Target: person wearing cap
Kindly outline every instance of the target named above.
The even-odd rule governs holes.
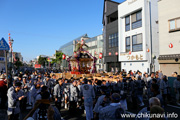
[[[117,93],[113,93],[111,96],[111,104],[105,107],[104,108],[103,102],[99,108],[99,116],[100,116],[99,120],[118,120],[116,119],[120,120],[124,118],[121,118],[121,114],[124,114],[125,112],[123,108],[121,106],[120,99],[120,95]]]
[[[93,86],[89,84],[88,85],[86,80],[85,83],[85,84],[81,86],[81,96],[83,96],[82,99],[84,99],[84,103],[86,114],[86,120],[90,120],[93,119],[93,102],[95,98],[95,94]]]
[[[20,102],[24,97],[21,93],[21,91],[20,93],[22,83],[18,82],[16,82],[14,87],[13,85],[12,88],[9,88],[8,91],[7,95],[8,99],[8,108],[7,112],[8,116],[8,120],[17,120],[19,119],[20,109]]]
[[[6,93],[7,95],[7,83],[3,80],[5,80],[5,76],[3,73],[0,77],[0,87],[1,101],[0,108],[5,108],[5,106],[7,98]]]

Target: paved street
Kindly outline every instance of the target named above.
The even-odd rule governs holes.
[[[70,113],[68,110],[69,109],[62,109],[61,112],[62,118],[65,120],[86,120],[86,117],[84,113],[84,110],[78,110],[80,109],[74,110],[74,111]],[[168,113],[173,113],[173,112],[178,114],[178,119],[180,119],[180,106],[169,104],[165,107],[165,111]],[[132,108],[132,104],[130,103],[128,103],[128,109],[127,113],[132,114],[136,114],[143,108],[138,107],[140,108],[134,109]],[[5,109],[0,109],[0,120],[7,120],[7,113]],[[21,117],[22,118],[23,118],[27,115],[30,110],[25,110],[27,111],[23,111]],[[178,120],[176,119],[170,118],[167,120]],[[143,102],[146,104],[147,106],[147,100]],[[128,120],[132,120],[134,119],[130,119]]]

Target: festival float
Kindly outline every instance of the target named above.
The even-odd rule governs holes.
[[[90,48],[86,45],[84,40],[80,40],[82,41],[77,41],[77,44],[75,46],[75,50],[72,56],[67,59],[67,60],[69,63],[69,71],[71,71],[71,74],[87,74],[94,73],[98,72],[96,70],[96,64],[97,58],[91,55],[88,51],[88,48]]]

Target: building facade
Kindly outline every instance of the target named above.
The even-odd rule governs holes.
[[[104,43],[103,39],[103,35],[100,35],[93,37],[89,39],[85,40],[85,42],[88,46],[89,47],[88,50],[91,55],[96,57],[97,58],[96,67],[97,70],[101,70],[105,68],[102,67],[104,66],[103,62],[103,58],[101,59],[99,59],[99,54],[102,53],[103,53],[103,41]]]
[[[160,54],[159,58],[160,68],[164,74],[169,76],[170,74],[171,76],[172,72],[176,72],[180,73],[180,33],[180,9],[179,4],[180,6],[180,0],[159,0],[158,4],[159,24],[159,39],[160,47],[159,45],[160,50]]]
[[[159,54],[159,50],[158,29],[158,9],[157,0],[127,0],[118,6],[118,12],[119,40],[119,62],[121,62],[121,68],[124,69],[128,72],[130,70],[135,71],[140,70],[138,71],[150,73],[151,71],[155,71],[159,70],[159,66],[157,58],[158,58]]]
[[[119,61],[118,60],[118,45],[119,47],[118,40],[118,5],[121,4],[110,0],[104,0],[103,20],[103,34],[104,44],[104,48],[103,53],[105,66],[104,64],[104,70],[109,71],[107,72],[114,71],[119,71],[121,69],[121,65]]]

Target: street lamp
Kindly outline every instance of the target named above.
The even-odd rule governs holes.
[[[12,39],[10,40],[11,44],[11,57],[12,57],[11,61],[13,64],[13,44],[14,40]]]
[[[13,46],[12,48],[14,40],[12,39],[10,40],[11,46],[11,73],[10,71],[11,77],[11,83],[12,81],[13,72],[12,74],[13,67]]]

